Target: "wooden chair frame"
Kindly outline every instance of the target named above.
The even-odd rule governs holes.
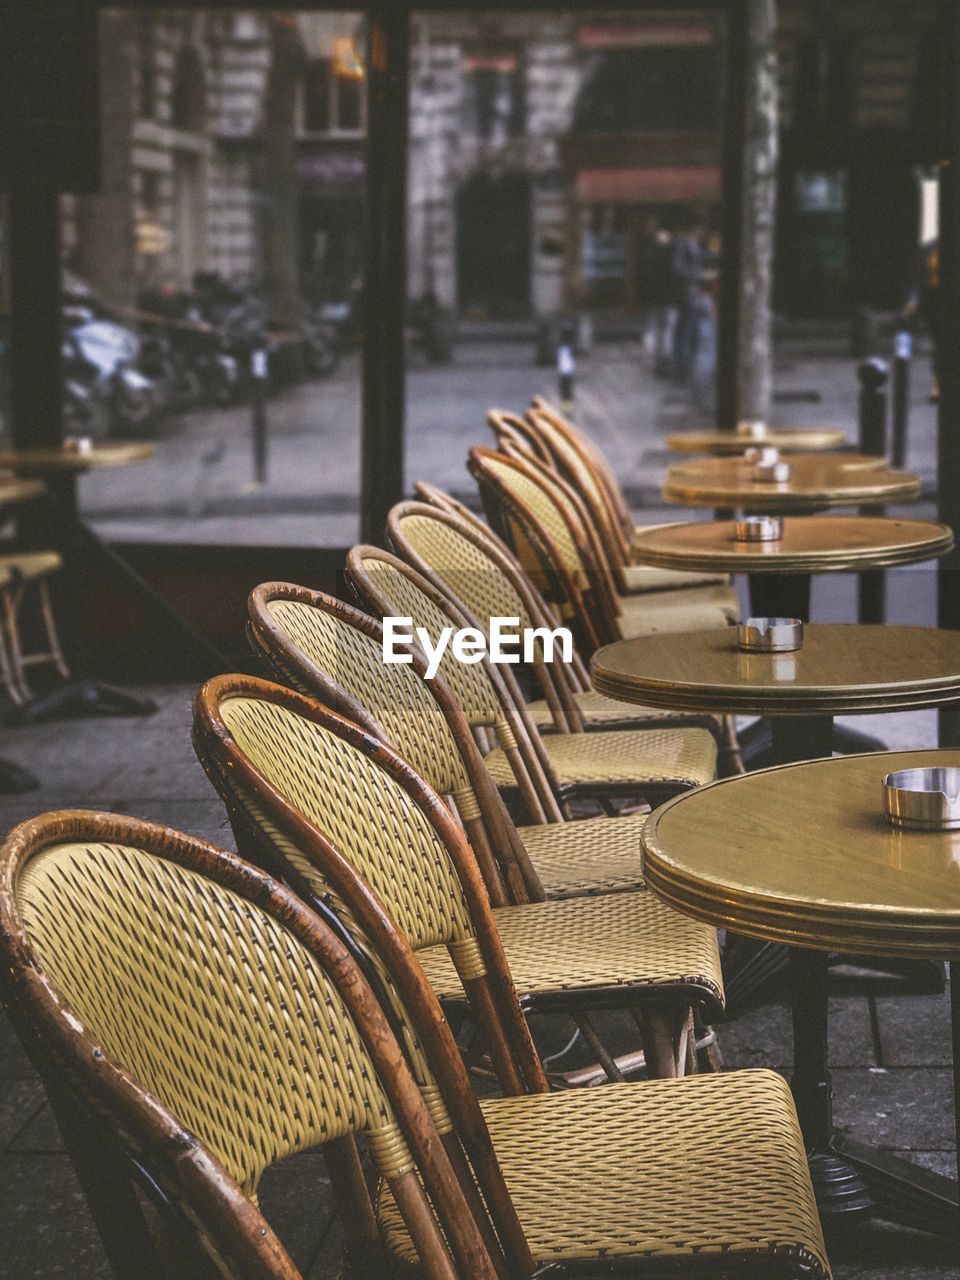
[[[189,1245],[207,1237],[229,1274],[245,1280],[299,1280],[300,1273],[261,1213],[208,1148],[99,1044],[96,1034],[72,1012],[35,952],[17,905],[17,880],[21,869],[35,854],[53,845],[86,841],[129,845],[215,881],[277,921],[319,963],[338,992],[399,1121],[417,1168],[388,1179],[431,1280],[454,1280],[463,1273],[498,1280],[505,1266],[489,1253],[490,1227],[479,1227],[459,1173],[455,1171],[388,1022],[350,951],[336,933],[290,890],[233,854],[155,824],[112,814],[67,811],[39,816],[11,831],[0,854],[0,936],[4,999],[27,1049],[45,1080],[68,1144],[114,1272],[125,1280],[157,1280],[167,1272],[134,1192],[134,1183],[168,1215],[173,1206],[182,1236],[174,1260],[177,1275],[197,1275],[197,1253]],[[352,1137],[348,1135],[324,1146],[348,1241],[372,1246],[380,1236]]]
[[[387,530],[388,540],[402,558],[465,612],[472,612],[440,571],[425,559],[404,533],[403,526],[407,518],[416,516],[438,521],[466,540],[489,561],[492,572],[500,573],[523,601],[533,626],[553,627],[556,622],[545,601],[509,549],[454,513],[413,501],[405,501],[395,506],[388,515]],[[611,723],[587,724],[574,696],[591,688],[586,668],[575,649],[572,663],[537,664],[535,671],[557,731],[581,731],[656,728],[668,723],[662,716],[652,719],[641,714],[631,715],[625,703],[623,718]],[[702,718],[686,716],[678,723],[684,727],[704,727],[721,738],[716,718],[705,714]]]
[[[350,933],[355,945],[367,955],[380,955],[393,976],[403,1003],[416,1016],[417,983],[426,980],[407,943],[397,948],[399,934],[387,908],[348,859],[250,761],[230,731],[218,707],[227,698],[242,697],[268,701],[329,730],[366,755],[411,796],[443,843],[460,883],[487,971],[485,976],[462,984],[476,1024],[485,1031],[497,1075],[507,1092],[546,1089],[548,1085],[523,1012],[564,1012],[576,1017],[605,1009],[628,1008],[642,1018],[659,1074],[673,1074],[677,1060],[691,1062],[695,1046],[677,1012],[696,1008],[709,1023],[721,1012],[720,994],[709,984],[686,977],[670,983],[669,989],[620,981],[616,984],[527,993],[520,1003],[478,865],[464,831],[446,805],[395,750],[366,730],[303,694],[252,677],[222,676],[205,683],[195,701],[194,740],[199,759],[227,806],[237,836],[243,853],[292,884],[312,905],[323,900],[264,832],[254,830],[251,808],[263,814],[333,886],[365,933],[363,940]]]

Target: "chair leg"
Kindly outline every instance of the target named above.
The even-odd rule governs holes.
[[[5,586],[2,590],[2,617],[0,617],[0,681],[14,706],[22,706],[25,701],[24,693],[18,681],[17,674],[10,650],[12,633],[11,622],[12,602],[10,598],[10,588]]]
[[[635,1015],[642,1032],[649,1074],[656,1078],[675,1078],[685,1073],[683,1069],[686,1063],[686,1038],[684,1033],[688,1023],[688,1013],[665,1001],[643,1006]]]
[[[23,598],[24,587],[22,581],[5,591],[3,603],[5,628],[13,677],[20,692],[20,704],[29,701],[32,697],[32,691],[26,676],[25,665],[20,639],[19,626],[19,616]]]
[[[746,773],[746,769],[742,757],[736,726],[735,716],[724,716],[722,722],[722,736],[719,751],[720,760],[722,765],[722,776],[727,776]]]
[[[40,610],[46,633],[49,656],[59,675],[65,680],[69,680],[72,674],[63,652],[53,611],[48,580],[42,579],[37,582]]]

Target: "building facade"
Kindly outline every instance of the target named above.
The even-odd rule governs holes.
[[[721,188],[724,46],[722,13],[693,9],[574,14],[420,14],[415,17],[410,85],[408,256],[410,297],[431,293],[459,315],[478,318],[547,317],[579,309],[631,313],[644,305],[637,269],[644,237],[693,210],[706,228],[717,227]],[[130,304],[147,288],[188,286],[198,271],[263,282],[314,297],[344,298],[358,285],[362,259],[364,108],[361,20],[358,13],[316,14],[214,9],[106,11],[102,19],[103,188],[100,195],[64,201],[64,246],[67,263],[111,301]],[[933,0],[781,0],[779,11],[782,135],[776,302],[784,314],[844,314],[857,305],[894,306],[908,286],[917,250],[917,174],[936,160],[936,55]]]

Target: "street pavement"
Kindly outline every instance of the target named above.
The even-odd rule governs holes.
[[[81,504],[103,534],[112,539],[260,545],[347,545],[359,536],[360,359],[349,354],[333,377],[275,394],[268,403],[269,438],[267,482],[255,483],[250,406],[195,412],[167,421],[156,434],[156,457],[146,464],[94,473],[82,479]],[[485,340],[458,343],[450,366],[411,365],[407,383],[406,490],[415,479],[429,479],[469,499],[474,487],[464,465],[469,446],[493,441],[483,419],[490,406],[522,410],[533,394],[557,395],[554,371],[535,365],[532,342]],[[671,431],[710,423],[710,406],[680,387],[654,377],[638,342],[600,343],[579,361],[575,405],[578,420],[601,443],[637,508],[654,517],[661,507],[658,490],[670,458],[663,442]],[[856,438],[857,363],[844,353],[839,337],[827,342],[793,338],[778,345],[775,422],[784,425],[823,424],[840,426]],[[933,481],[935,449],[935,410],[925,401],[929,383],[928,360],[917,359],[912,385],[909,465]]]

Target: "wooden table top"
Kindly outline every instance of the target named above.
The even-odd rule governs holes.
[[[638,531],[634,543],[637,561],[654,567],[711,572],[780,573],[812,573],[861,571],[914,563],[945,555],[954,545],[953,531],[946,525],[924,521],[873,516],[815,516],[791,516],[784,518],[782,538],[769,542],[743,542],[735,539],[733,521],[666,524]]]
[[[916,766],[960,766],[960,750],[931,750],[848,756],[772,768],[728,779],[682,794],[653,812],[642,833],[647,886],[679,911],[740,933],[793,945],[883,956],[924,956],[940,959],[960,959],[960,832],[901,831],[888,825],[881,813],[881,781],[887,772]]]
[[[700,632],[663,634],[616,642],[597,651],[591,663],[593,685],[599,691],[620,700],[671,709],[679,708],[735,714],[802,715],[857,714],[934,707],[960,699],[960,632],[928,628],[831,624],[805,624],[803,646],[797,651],[782,653],[743,652],[738,648],[736,627]]]
[[[154,456],[155,449],[152,444],[140,442],[95,444],[89,454],[73,450],[53,447],[0,452],[0,467],[25,475],[33,474],[83,472],[95,469],[125,465],[148,460]]]
[[[841,448],[846,442],[845,433],[839,429],[823,427],[769,427],[761,438],[729,431],[702,430],[676,433],[667,437],[667,448],[675,452],[718,455],[742,454],[746,449],[772,445],[786,451],[810,452]]]
[[[746,510],[776,512],[832,506],[875,504],[918,497],[921,491],[921,480],[913,474],[890,469],[884,460],[856,454],[796,454],[786,457],[793,469],[790,479],[782,483],[752,480],[753,461],[738,457],[704,458],[673,465],[669,468],[663,490],[665,499],[681,505],[742,508]]]
[[[0,506],[5,506],[27,501],[40,496],[46,492],[43,481],[26,479],[15,476],[0,476]]]

